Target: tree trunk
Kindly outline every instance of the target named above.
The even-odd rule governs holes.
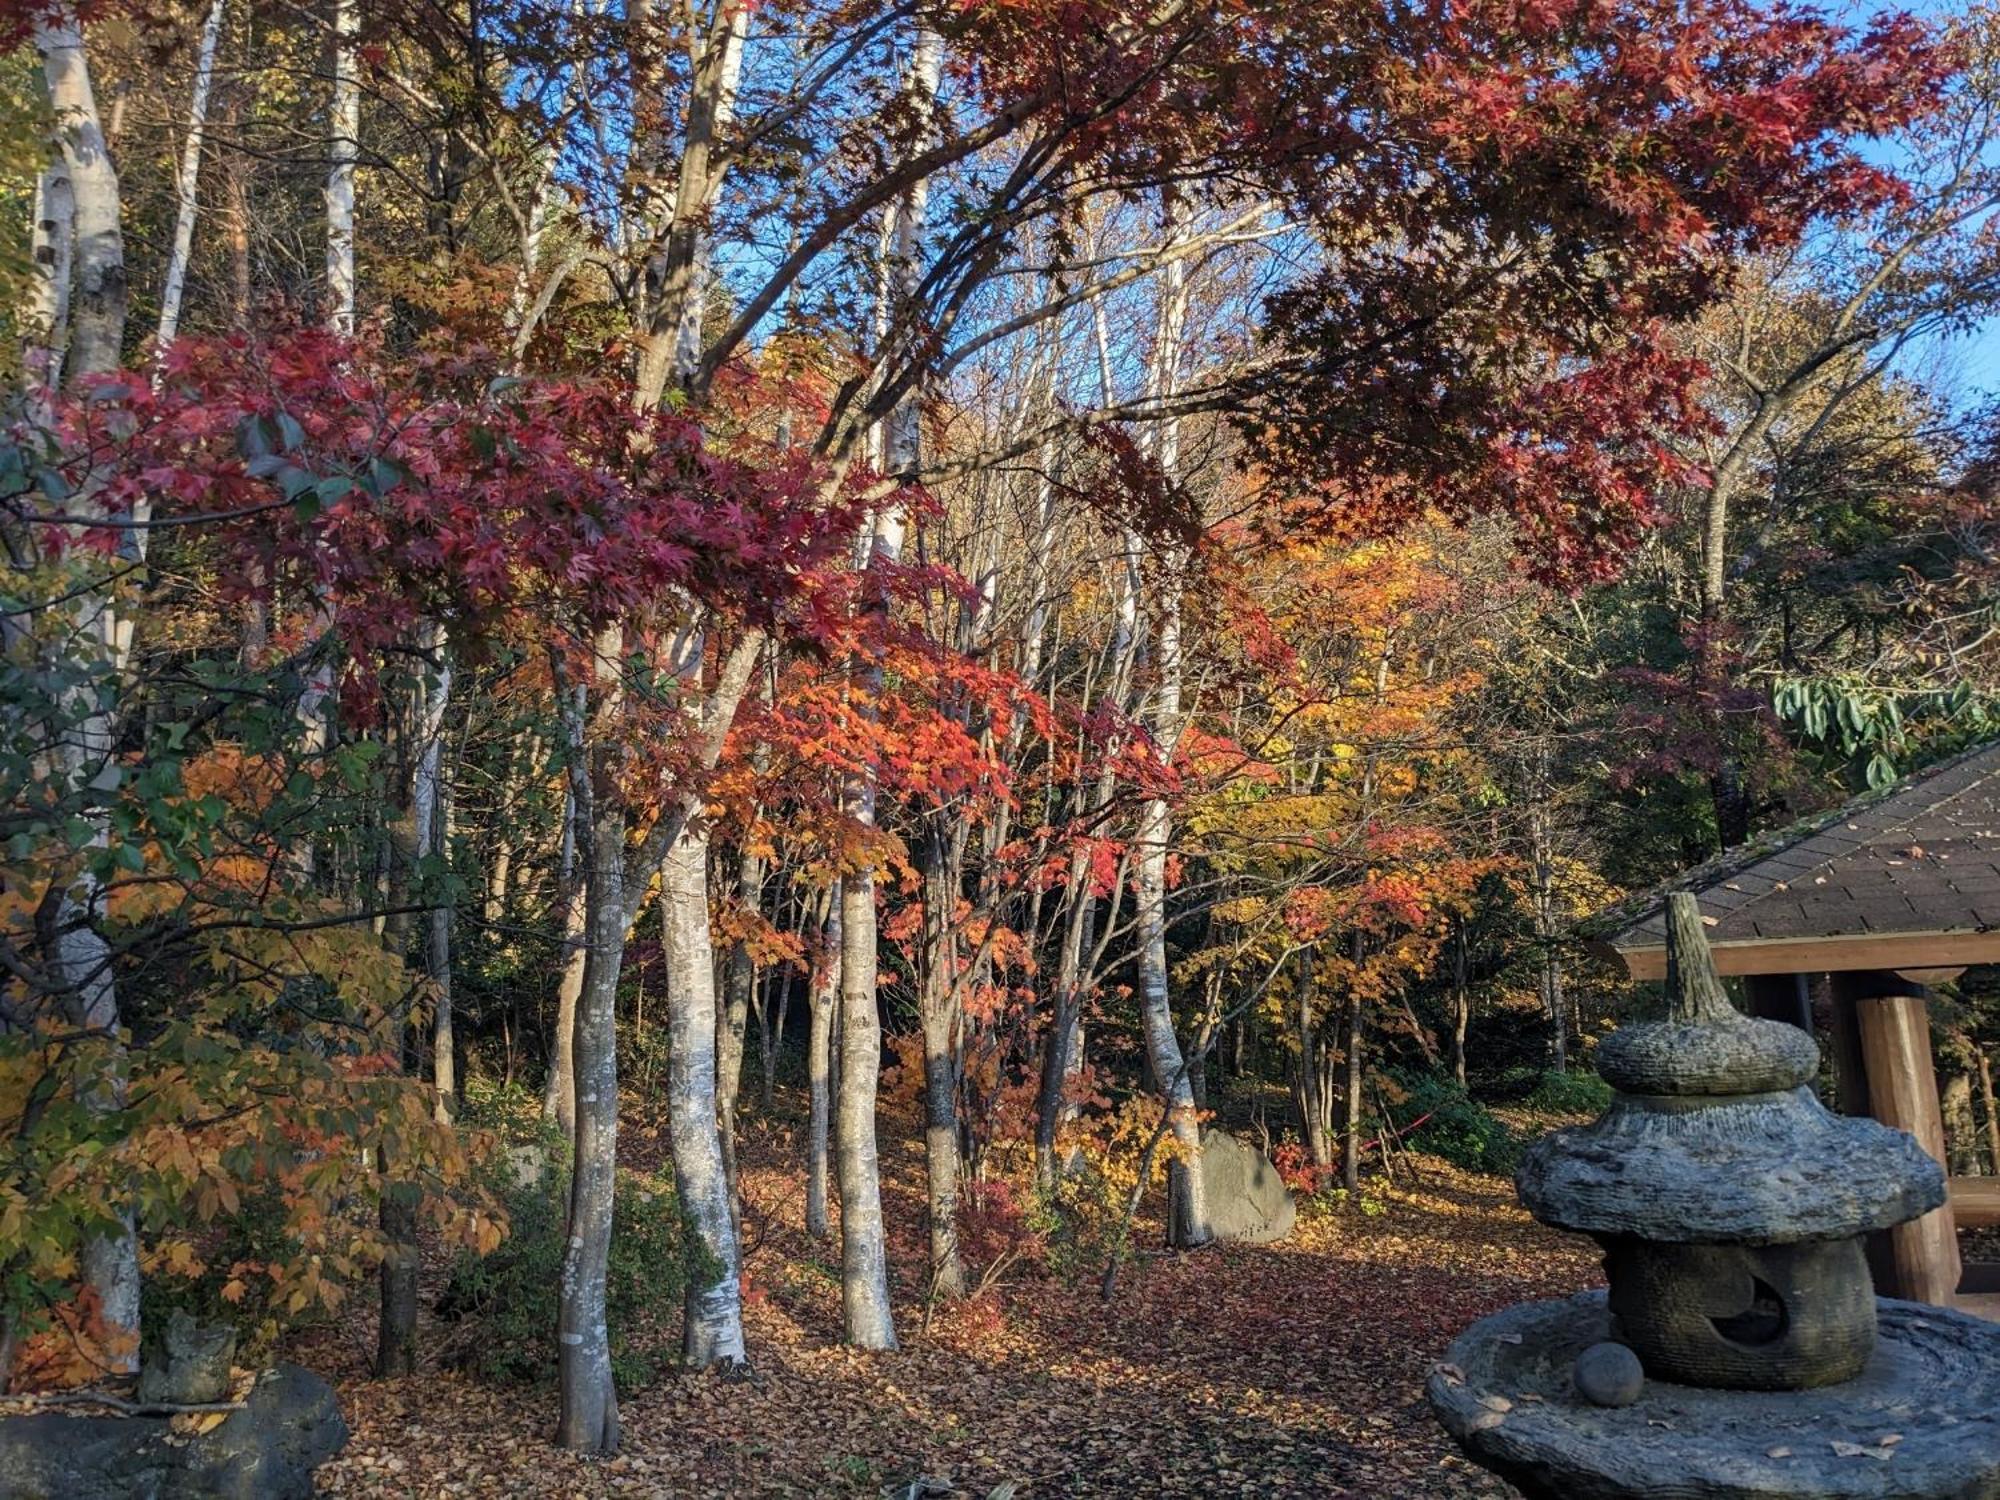
[[[875,1114],[881,1043],[878,1011],[875,886],[872,870],[847,874],[842,884],[841,1052],[837,1118],[842,1256],[843,1327],[847,1341],[862,1348],[892,1349],[897,1346],[889,1295],[885,1228],[882,1213]]]
[[[702,803],[696,797],[679,809],[682,825],[660,868],[669,1014],[669,1128],[682,1215],[701,1246],[710,1268],[707,1280],[689,1277],[682,1347],[692,1368],[745,1360],[739,1256],[718,1117],[716,993],[708,894],[708,841]]]
[[[251,250],[251,214],[247,160],[242,150],[232,149],[224,153],[223,187],[225,206],[224,231],[227,243],[230,269],[230,324],[236,331],[247,331],[250,325],[253,290]],[[235,140],[240,110],[235,88],[224,89],[224,139]]]
[[[653,314],[641,346],[636,379],[636,401],[642,410],[658,405],[670,376],[684,384],[699,366],[706,300],[712,277],[709,225],[731,158],[720,150],[733,124],[751,5],[748,0],[721,0],[713,14],[713,28],[696,53],[678,161],[672,174],[675,197],[661,255],[649,273]]]
[[[1335,1082],[1337,1050],[1321,1043],[1315,1004],[1317,993],[1315,954],[1309,949],[1302,954],[1295,1020],[1298,1048],[1293,1081],[1293,1104],[1310,1163],[1317,1168],[1329,1168],[1334,1164]]]
[[[69,331],[69,305],[74,274],[75,210],[73,190],[66,162],[58,154],[38,176],[32,211],[30,297],[20,319],[23,389],[57,391],[63,379]]]
[[[1451,982],[1452,1062],[1454,1079],[1461,1089],[1467,1087],[1466,1045],[1471,1009],[1469,946],[1462,923],[1456,923],[1451,944],[1452,977]]]
[[[1165,867],[1171,815],[1164,799],[1150,799],[1145,805],[1138,832],[1137,907],[1140,995],[1147,1054],[1156,1084],[1165,1099],[1176,1149],[1168,1169],[1169,1197],[1168,1244],[1184,1248],[1206,1244],[1211,1238],[1200,1164],[1200,1123],[1186,1065],[1173,1027],[1165,941]]]
[[[329,170],[325,193],[327,220],[326,278],[327,282],[327,324],[337,333],[351,337],[356,331],[355,213],[355,178],[360,122],[360,89],[358,48],[359,10],[357,0],[334,0],[332,61],[333,81],[330,115]]]
[[[382,1175],[381,1196],[378,1208],[378,1224],[387,1246],[379,1274],[379,1316],[374,1372],[378,1379],[416,1375],[420,1261],[413,1185],[394,1180],[390,1175],[393,1164],[387,1152],[378,1150],[378,1168]]]
[[[717,1104],[723,1167],[733,1218],[736,1213],[738,1186],[736,1155],[736,1124],[748,1014],[757,977],[756,967],[747,943],[739,941],[731,946],[727,960],[718,1061]],[[748,913],[757,911],[763,880],[762,861],[747,851],[739,854],[737,876],[738,899]]]
[[[2000,1107],[1996,1107],[1996,1097],[1990,1061],[1985,1048],[1975,1048],[1990,1168],[1994,1175],[2000,1175]]]
[[[967,1285],[956,1236],[959,1168],[957,1042],[961,1003],[951,925],[957,892],[947,861],[944,835],[934,818],[924,840],[924,937],[920,1000],[924,1053],[924,1099],[930,1287],[931,1296],[956,1299],[963,1296]]]
[[[841,885],[837,881],[831,890],[821,937],[821,950],[814,956],[809,993],[811,1013],[808,1059],[809,1121],[805,1222],[808,1234],[820,1240],[829,1236],[829,1141],[831,1108],[830,1077],[834,1025],[842,983]]]
[[[175,228],[163,281],[155,351],[157,360],[177,335],[198,206],[197,188],[215,60],[227,0],[213,0],[199,41],[187,136],[176,172],[177,210]]]
[[[779,972],[760,990],[753,990],[753,994],[761,996],[757,1017],[759,1027],[760,1055],[759,1099],[762,1112],[768,1119],[775,1107],[774,1093],[776,1070],[779,1062],[793,990],[793,981],[789,973]]]
[[[59,155],[68,178],[73,208],[73,284],[69,296],[68,367],[81,377],[120,369],[129,290],[123,254],[120,187],[101,128],[81,29],[72,5],[58,4],[35,30],[35,43],[43,65]]]
[[[1981,1154],[1973,1108],[1973,1089],[1971,1076],[1961,1073],[1950,1077],[1941,1093],[1940,1104],[1946,1149],[1947,1174],[1954,1176],[1978,1175]]]
[[[428,620],[419,628],[419,646],[437,667],[423,684],[416,768],[411,790],[415,857],[447,864],[449,857],[446,807],[448,791],[444,760],[445,721],[454,678],[449,644],[442,626]],[[452,912],[438,894],[434,883],[426,883],[425,900],[431,905],[426,924],[426,969],[434,987],[433,1078],[437,1093],[436,1106],[441,1123],[455,1116],[457,1105],[454,1026],[450,951]]]
[[[595,642],[599,696],[595,711],[601,727],[590,737],[588,770],[579,753],[571,757],[571,792],[577,809],[578,857],[585,874],[586,969],[577,1006],[573,1050],[576,1087],[573,1165],[566,1242],[559,1289],[558,1325],[559,1445],[580,1453],[613,1453],[619,1445],[619,1415],[611,1368],[607,1314],[608,1263],[615,1197],[617,1118],[616,999],[626,932],[624,865],[625,823],[617,785],[617,756],[609,729],[619,703],[618,663],[623,653],[622,631],[611,627]],[[571,700],[568,735],[574,751],[586,745],[582,705]]]
[[[1365,1006],[1359,994],[1350,996],[1347,1011],[1347,1024],[1345,1042],[1345,1076],[1343,1170],[1343,1182],[1350,1194],[1358,1190],[1360,1172],[1361,1132],[1363,1113]]]
[[[581,807],[573,792],[566,798],[563,829],[564,859],[559,875],[564,894],[563,913],[562,962],[557,997],[557,1012],[543,1099],[542,1118],[554,1121],[569,1139],[575,1138],[576,1100],[574,1041],[579,998],[583,988],[588,955],[587,922],[587,872],[575,868],[577,847],[585,841],[577,837]]]
[[[34,37],[47,85],[60,171],[68,180],[74,283],[69,292],[69,367],[76,378],[109,373],[120,365],[127,302],[118,180],[104,143],[81,30],[71,6],[57,5],[35,26]],[[71,1028],[88,1034],[99,1055],[95,1078],[82,1094],[83,1107],[96,1114],[116,1114],[126,1104],[127,1062],[109,945],[97,925],[103,888],[85,866],[58,899],[51,964],[63,985],[61,1005]],[[112,695],[80,715],[76,730],[54,749],[54,766],[64,786],[110,793],[118,784],[116,691],[129,658],[132,625],[118,616],[109,598],[89,589],[73,600],[74,637],[88,654],[85,669],[105,672]],[[114,1212],[122,1227],[86,1241],[80,1258],[83,1277],[98,1297],[107,1362],[118,1374],[137,1370],[141,1287],[133,1207],[121,1197]],[[91,844],[102,846],[111,835],[103,813],[90,814]],[[121,550],[135,561],[144,562],[144,532],[129,535]],[[45,175],[46,192],[54,193],[54,171]]]

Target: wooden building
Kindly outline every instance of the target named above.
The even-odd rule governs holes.
[[[1908,1130],[1942,1162],[1946,1160],[1942,1116],[1929,1036],[1925,986],[1955,977],[1968,965],[2000,963],[2000,741],[1966,753],[1886,790],[1733,850],[1669,884],[1696,894],[1720,973],[1741,976],[1750,1011],[1829,1033],[1838,1107]],[[1956,1226],[2000,1226],[2000,1177],[1954,1178],[1946,1207],[1880,1237],[1874,1258],[1881,1293],[1941,1305],[1976,1300],[1983,1312],[2000,1288],[2000,1266],[1961,1267]],[[1663,890],[1608,913],[1606,943],[1635,978],[1658,979],[1665,975]]]

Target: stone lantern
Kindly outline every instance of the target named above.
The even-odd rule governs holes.
[[[1918,1217],[1945,1202],[1945,1174],[1912,1136],[1866,1119],[1831,1115],[1810,1089],[1819,1052],[1811,1036],[1786,1022],[1745,1018],[1730,1004],[1710,960],[1693,897],[1669,898],[1669,1019],[1625,1028],[1600,1045],[1597,1069],[1617,1094],[1603,1117],[1589,1126],[1554,1132],[1531,1147],[1516,1178],[1521,1201],[1543,1223],[1591,1235],[1604,1246],[1610,1308],[1623,1338],[1652,1377],[1714,1387],[1794,1390],[1844,1381],[1861,1371],[1874,1345],[1877,1316],[1865,1253],[1866,1234]]]
[[[1440,1419],[1469,1455],[1539,1500],[1889,1500],[2000,1500],[2000,1327],[1940,1308],[1875,1298],[1865,1252],[1867,1234],[1919,1217],[1945,1201],[1943,1170],[1910,1136],[1872,1121],[1830,1115],[1810,1089],[1819,1056],[1811,1036],[1787,1023],[1746,1018],[1733,1009],[1716,975],[1693,898],[1668,898],[1668,1019],[1625,1028],[1600,1045],[1597,1065],[1616,1095],[1599,1121],[1548,1135],[1525,1154],[1516,1189],[1537,1220],[1592,1236],[1603,1246],[1609,1291],[1510,1308],[1467,1329],[1432,1373],[1427,1392]]]

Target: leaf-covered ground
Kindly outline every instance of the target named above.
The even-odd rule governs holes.
[[[1596,1278],[1589,1245],[1539,1228],[1515,1205],[1509,1184],[1420,1158],[1421,1181],[1370,1190],[1380,1212],[1309,1212],[1285,1244],[1144,1257],[1127,1267],[1109,1304],[1092,1284],[1027,1279],[965,1309],[939,1313],[925,1335],[918,1287],[899,1287],[900,1353],[859,1354],[838,1345],[838,1249],[803,1234],[800,1178],[789,1134],[752,1127],[745,1142],[752,1376],[672,1376],[623,1400],[624,1450],[615,1460],[583,1461],[553,1450],[554,1391],[486,1387],[445,1371],[381,1383],[364,1377],[373,1328],[365,1316],[307,1341],[298,1354],[338,1380],[354,1440],[321,1477],[332,1496],[986,1496],[1011,1481],[1015,1496],[1347,1496],[1400,1500],[1512,1495],[1447,1448],[1422,1401],[1422,1377],[1455,1332],[1476,1317],[1523,1298],[1565,1294]],[[883,1142],[889,1206],[903,1244],[914,1249],[921,1216],[921,1147],[909,1139]],[[657,1150],[655,1136],[632,1129],[626,1143],[641,1158]]]

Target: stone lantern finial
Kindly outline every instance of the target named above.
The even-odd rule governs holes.
[[[1727,998],[1706,939],[1697,899],[1687,892],[1674,892],[1666,897],[1667,947],[1666,986],[1670,1017],[1677,1022],[1726,1026],[1742,1019]]]

